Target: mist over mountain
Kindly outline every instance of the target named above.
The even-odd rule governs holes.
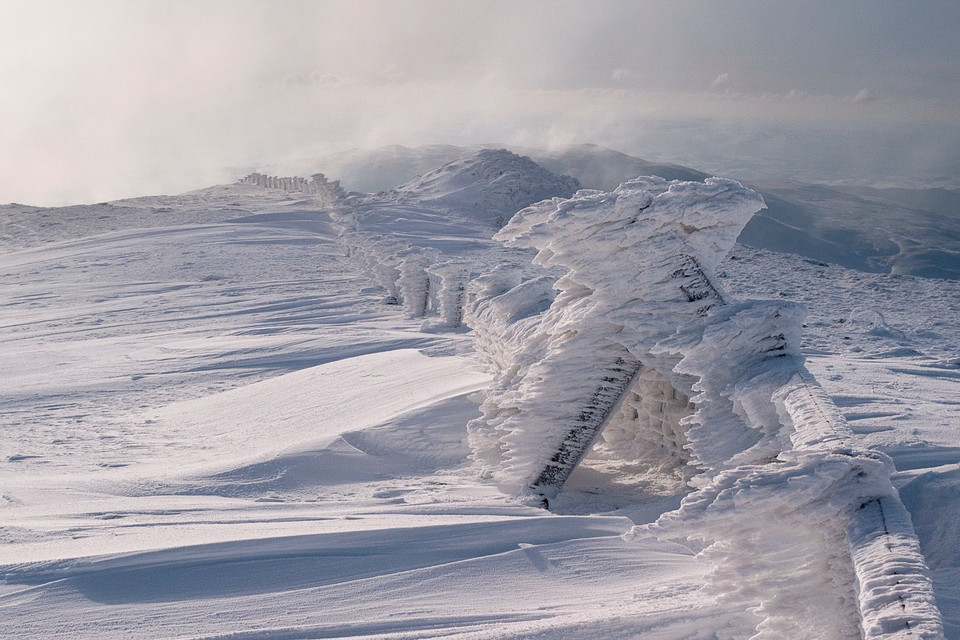
[[[666,179],[701,180],[709,174],[675,164],[652,162],[594,144],[581,144],[550,148],[540,148],[491,143],[480,145],[463,146],[449,145],[429,145],[414,147],[393,145],[372,149],[358,149],[312,158],[306,158],[261,166],[257,169],[268,174],[287,175],[310,175],[319,171],[339,179],[346,189],[365,193],[387,190],[454,161],[483,149],[506,149],[519,155],[526,156],[543,167],[557,174],[574,176],[586,188],[612,190],[622,182],[640,175],[656,175]]]

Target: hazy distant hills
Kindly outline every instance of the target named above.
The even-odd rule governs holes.
[[[742,244],[784,252],[796,253],[806,257],[863,271],[912,275],[935,278],[960,279],[960,195],[943,189],[907,189],[837,188],[784,181],[776,181],[750,185],[762,193],[769,208],[753,219],[738,238]]]
[[[747,183],[763,195],[768,209],[757,214],[743,230],[739,243],[868,272],[905,274],[933,278],[960,279],[960,192],[939,188],[917,189],[817,185],[784,179]],[[267,174],[307,176],[319,172],[340,181],[346,189],[363,193],[394,192],[391,197],[475,199],[468,186],[451,193],[437,191],[437,169],[478,153],[481,149],[506,148],[502,145],[457,146],[433,145],[421,147],[393,146],[370,150],[355,150],[317,158],[304,159],[258,168]],[[641,175],[656,175],[669,179],[702,180],[707,174],[684,166],[651,162],[596,145],[576,145],[547,150],[517,147],[509,149],[533,160],[547,171],[538,173],[526,165],[517,175],[537,175],[535,183],[555,187],[571,175],[585,188],[611,190],[623,181]],[[51,209],[12,205],[0,207],[0,247],[22,244],[34,233],[50,239],[61,228],[64,216],[74,216],[76,207]],[[100,217],[91,216],[104,231],[128,226],[133,218],[149,219],[165,209],[163,200],[155,198],[125,200],[103,205]],[[490,206],[492,215],[510,215],[496,207],[524,203],[532,186],[513,181],[513,169],[497,182],[498,204],[477,201],[475,206]],[[231,193],[223,192],[214,203],[210,191],[194,191],[197,208],[209,211],[230,208]]]
[[[799,254],[807,258],[869,272],[906,274],[935,278],[960,279],[960,193],[941,188],[921,189],[882,189],[866,187],[836,187],[810,184],[783,179],[749,184],[762,193],[768,206],[747,225],[738,240],[743,244],[774,251]],[[265,172],[286,175],[309,175],[318,171],[340,180],[346,189],[370,193],[389,189],[484,148],[501,148],[505,145],[483,145],[472,147],[433,145],[422,147],[393,146],[370,150],[358,150],[264,167]],[[551,172],[576,177],[584,187],[611,190],[621,182],[639,175],[657,175],[668,179],[701,180],[709,174],[679,165],[651,162],[596,145],[575,145],[548,150],[506,146],[512,151],[529,157]]]
[[[574,145],[552,149],[541,149],[498,144],[468,146],[434,145],[411,147],[395,145],[371,149],[358,149],[315,158],[301,159],[260,167],[259,171],[272,175],[309,175],[320,172],[339,180],[345,189],[365,193],[371,193],[388,190],[483,149],[504,149],[530,158],[553,173],[575,177],[587,188],[612,190],[625,180],[642,175],[657,175],[668,179],[701,180],[709,174],[678,165],[651,162],[596,145]]]

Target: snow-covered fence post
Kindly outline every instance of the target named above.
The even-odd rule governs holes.
[[[458,328],[463,324],[464,310],[467,300],[467,289],[470,271],[465,265],[455,262],[446,262],[439,264],[435,264],[428,269],[428,273],[439,280],[440,286],[437,294],[438,310],[444,326],[451,328]]]
[[[399,266],[401,260],[398,256],[401,252],[409,250],[408,245],[378,236],[355,232],[349,232],[341,235],[339,241],[344,248],[346,254],[358,263],[361,270],[368,275],[375,284],[383,288],[386,293],[384,300],[387,304],[399,304],[403,301],[398,283],[400,276]]]
[[[254,172],[240,179],[237,183],[267,188],[277,189],[293,193],[301,193],[315,195],[321,204],[329,206],[337,205],[346,198],[347,194],[342,188],[339,181],[328,181],[322,173],[314,174],[309,181],[301,177],[282,177],[270,176]]]
[[[403,252],[398,256],[400,260],[398,265],[399,277],[397,283],[405,313],[409,318],[419,318],[426,315],[431,297],[430,284],[430,277],[427,270],[436,258],[423,250],[411,248]]]
[[[856,577],[858,603],[864,640],[893,640],[903,638],[937,640],[944,637],[941,615],[936,605],[932,582],[909,515],[890,479],[895,467],[886,454],[857,448],[853,443],[854,435],[840,411],[822,388],[808,372],[800,369],[792,379],[773,395],[777,406],[793,428],[791,438],[795,451],[844,456],[858,471],[857,491],[844,500],[838,495],[845,507],[846,537]]]

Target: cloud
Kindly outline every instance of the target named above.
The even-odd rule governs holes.
[[[215,0],[175,3],[158,0],[90,0],[82,4],[35,0],[8,4],[0,32],[0,149],[16,151],[0,154],[0,201],[52,202],[91,201],[147,193],[184,191],[230,177],[223,167],[248,166],[378,144],[580,141],[613,144],[638,131],[652,134],[674,122],[710,122],[720,129],[764,121],[800,124],[813,122],[938,123],[954,126],[960,102],[960,50],[955,33],[960,21],[924,8],[895,9],[865,25],[852,8],[817,0],[809,7],[778,0],[760,11],[730,12],[706,0],[674,1],[595,0],[588,6],[572,0],[489,1],[481,3],[444,0],[395,1]],[[910,28],[923,28],[924,53],[903,63]],[[668,137],[647,137],[658,145],[635,150],[668,154],[675,146]],[[883,87],[882,100],[867,89],[841,100],[850,87]]]
[[[728,73],[725,72],[720,74],[715,78],[711,84],[711,88],[718,88],[722,86],[726,85],[730,82],[730,78]]]
[[[841,100],[846,104],[861,104],[874,101],[878,99],[878,97],[871,89],[864,87],[854,94],[848,95]]]

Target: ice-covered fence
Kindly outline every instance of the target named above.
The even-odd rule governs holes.
[[[556,494],[591,445],[601,439],[609,448],[626,443],[651,467],[675,473],[694,487],[677,510],[634,534],[697,540],[703,558],[713,564],[711,583],[719,597],[757,615],[756,638],[939,638],[943,630],[923,561],[907,515],[889,478],[893,467],[885,455],[856,448],[841,414],[804,368],[799,352],[801,310],[784,302],[731,302],[713,281],[713,270],[750,216],[764,205],[758,195],[735,182],[713,178],[699,184],[647,179],[629,181],[610,194],[583,190],[570,199],[546,201],[519,212],[497,236],[509,245],[537,248],[536,263],[568,269],[549,293],[547,279],[518,282],[510,272],[489,275],[468,311],[480,351],[497,375],[481,407],[484,416],[468,425],[470,441],[480,472],[497,480],[504,489],[543,504]]]
[[[752,609],[762,618],[756,638],[808,637],[827,638],[941,638],[942,628],[925,565],[907,513],[891,483],[892,463],[887,456],[858,446],[840,411],[803,365],[799,352],[801,312],[794,304],[769,301],[747,301],[712,312],[705,327],[687,326],[657,344],[658,353],[678,359],[673,371],[694,378],[694,413],[687,417],[689,450],[705,471],[694,479],[696,490],[684,498],[679,510],[664,515],[646,534],[697,539],[705,545],[700,555],[714,566],[711,583],[721,599]]]
[[[400,304],[402,299],[399,282],[401,274],[399,270],[401,259],[398,255],[410,248],[408,244],[378,235],[355,232],[348,232],[340,235],[338,239],[346,255],[350,257],[375,285],[381,287],[385,292],[385,301],[389,304]]]
[[[535,263],[566,268],[568,272],[555,283],[556,297],[546,295],[544,281],[523,284],[490,297],[478,296],[470,312],[480,351],[502,351],[497,343],[517,346],[510,354],[499,353],[491,359],[499,364],[496,385],[489,391],[481,408],[484,416],[470,424],[470,440],[483,472],[496,478],[507,491],[528,494],[535,500],[555,495],[605,426],[622,413],[624,393],[650,380],[649,368],[666,375],[659,384],[672,387],[669,404],[685,404],[693,381],[677,375],[651,351],[658,339],[673,332],[681,324],[696,320],[724,302],[723,295],[708,275],[727,251],[750,216],[764,206],[760,196],[734,181],[713,178],[701,183],[671,183],[652,177],[626,182],[613,193],[584,190],[569,199],[547,200],[520,211],[496,236],[510,246],[538,249]],[[672,439],[683,437],[678,424]]]
[[[408,317],[417,318],[424,317],[428,312],[434,310],[430,307],[435,299],[435,291],[430,291],[435,284],[427,270],[437,260],[437,252],[418,248],[410,247],[398,255],[399,263],[398,268],[399,274],[398,285],[404,310]]]
[[[345,252],[374,283],[385,290],[387,303],[401,305],[409,318],[422,318],[430,316],[439,316],[439,327],[455,329],[461,327],[466,301],[466,290],[471,270],[463,263],[446,258],[436,249],[417,247],[381,234],[358,232],[345,232],[338,239]]]
[[[301,193],[320,197],[332,204],[341,201],[346,197],[346,193],[342,188],[339,181],[330,181],[321,173],[313,174],[310,178],[298,177],[285,177],[271,176],[254,172],[239,180],[238,184],[252,185],[264,188],[276,189],[289,192]]]

